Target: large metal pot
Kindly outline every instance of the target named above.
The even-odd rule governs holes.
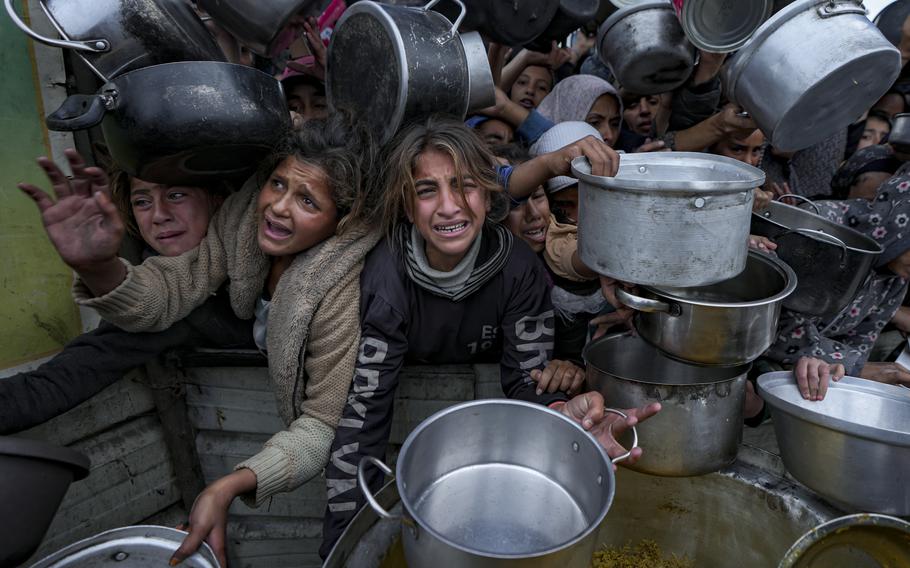
[[[790,548],[777,568],[873,568],[910,566],[910,523],[894,517],[876,514],[863,513],[841,517],[827,522],[809,531]]]
[[[743,446],[735,463],[719,472],[697,477],[671,478],[648,475],[622,468],[616,472],[617,485],[623,489],[617,493],[609,512],[600,527],[596,540],[599,545],[619,547],[645,539],[656,542],[666,556],[673,554],[687,558],[697,567],[728,567],[735,556],[735,565],[740,568],[768,568],[776,565],[795,540],[821,523],[840,516],[842,512],[826,504],[801,485],[783,477],[783,469],[776,456]],[[326,559],[324,568],[405,568],[399,522],[381,519],[370,507],[364,507],[355,517]],[[395,483],[391,481],[375,497],[389,510],[399,510],[401,506]],[[590,560],[576,566],[589,566]]]
[[[814,491],[849,511],[872,512],[903,516],[910,516],[910,486],[907,482],[907,474],[910,470],[910,392],[900,387],[849,377],[831,383],[824,401],[803,400],[793,375],[789,371],[763,374],[758,380],[758,392],[771,409],[775,431],[784,463],[793,476]]]
[[[685,33],[690,42],[698,48],[707,52],[724,53],[735,51],[744,45],[760,25],[770,17],[774,0],[672,0]]]
[[[662,152],[623,155],[616,178],[593,176],[586,158],[576,158],[572,163],[573,177],[579,179],[580,194],[578,234],[580,258],[596,272],[627,282],[649,285],[683,287],[711,284],[734,277],[745,269],[753,191],[764,182],[765,174],[758,169],[733,159],[703,153]]]
[[[470,110],[492,105],[495,100],[492,76],[486,54],[479,36],[474,32],[460,36],[457,31],[464,14],[464,6],[460,0],[452,0],[462,8],[461,16],[452,23],[439,13],[429,10],[441,0],[432,0],[421,8],[385,5],[365,0],[350,6],[336,25],[328,51],[327,92],[329,102],[334,108],[347,107],[360,114],[371,126],[383,142],[389,140],[406,122],[418,120],[439,113],[463,118]]]
[[[0,566],[17,566],[33,554],[42,540],[70,484],[87,476],[89,469],[89,460],[78,452],[39,441],[8,437],[0,437],[0,529]]]
[[[225,57],[188,2],[184,0],[136,0],[127,2],[112,0],[41,0],[39,4],[63,40],[47,38],[30,29],[17,14],[12,0],[4,0],[7,12],[17,27],[36,41],[52,46],[73,49],[102,80],[107,81],[129,71],[153,65],[181,61],[225,61]]]
[[[464,29],[477,30],[496,42],[510,46],[523,45],[533,40],[547,29],[558,9],[560,2],[551,0],[492,1],[487,0],[467,0],[467,13],[464,23]]]
[[[897,113],[892,118],[892,127],[888,137],[888,142],[893,145],[904,146],[910,146],[910,113]]]
[[[688,288],[644,287],[636,294],[620,289],[616,291],[617,298],[628,307],[638,310],[635,320],[635,327],[641,337],[671,357],[696,364],[728,366],[751,363],[769,348],[777,337],[777,325],[782,303],[797,288],[797,279],[792,269],[784,263],[766,254],[750,251],[745,270],[733,278],[712,285]]]
[[[595,534],[614,497],[613,465],[600,444],[571,419],[546,407],[520,401],[492,399],[463,403],[438,412],[419,425],[407,438],[398,456],[396,478],[403,505],[402,532],[405,555],[410,568],[463,567],[545,567],[586,566],[596,545]],[[391,470],[376,458],[365,457],[358,466],[358,482],[372,508],[384,518],[392,517],[376,500],[366,485],[364,468],[371,463],[390,475]]]
[[[197,0],[198,4],[221,26],[254,52],[267,57],[273,57],[288,46],[290,42],[282,39],[293,33],[288,27],[289,22],[294,15],[305,16],[324,8],[326,2],[321,0]]]
[[[900,71],[900,54],[882,35],[865,15],[865,9],[859,0],[798,0],[779,11],[757,30],[750,41],[724,66],[724,92],[751,115],[773,146],[783,151],[801,150],[827,138],[851,124],[890,88]]]
[[[872,239],[850,228],[833,222],[803,209],[775,201],[766,208],[752,214],[751,233],[771,238],[779,245],[776,251],[777,256],[791,267],[797,276],[798,282],[795,292],[784,300],[783,306],[792,311],[811,315],[831,316],[836,314],[853,300],[859,288],[865,280],[875,260],[883,251],[882,247]]]
[[[274,78],[251,67],[221,62],[180,62],[154,66],[129,72],[104,85],[98,95],[73,95],[56,111],[46,118],[51,130],[77,130],[100,124],[113,160],[128,173],[147,181],[170,184],[238,176],[249,173],[290,128],[290,117],[280,83]]]
[[[624,408],[638,408],[654,402],[660,402],[663,410],[640,427],[640,439],[644,452],[640,460],[626,467],[649,474],[665,476],[695,476],[719,470],[733,462],[741,439],[746,376],[750,366],[724,367],[706,367],[680,362],[667,357],[639,338],[627,333],[606,336],[589,344],[583,354],[587,370],[586,378],[588,387],[603,394],[607,405]]]
[[[910,0],[897,0],[892,2],[881,11],[876,17],[874,22],[885,37],[895,46],[899,46],[901,35],[901,29],[904,22],[910,14]]]
[[[600,6],[600,0],[558,0],[558,8],[549,25],[539,36],[524,47],[544,53],[550,52],[552,41],[562,41],[574,31],[580,28],[589,21],[594,19]]]
[[[160,568],[167,565],[169,560],[189,533],[168,527],[149,525],[137,525],[109,530],[74,543],[37,562],[30,568],[113,568],[117,567],[144,568]],[[203,542],[196,552],[180,563],[181,568],[221,568],[214,553],[207,543]]]
[[[695,60],[695,48],[686,37],[669,0],[659,0],[632,4],[613,13],[600,27],[597,41],[598,53],[617,79],[626,90],[643,95],[658,94],[674,90],[686,81],[694,68]]]

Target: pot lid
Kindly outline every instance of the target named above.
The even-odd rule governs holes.
[[[131,568],[160,568],[168,565],[170,559],[188,533],[167,527],[148,525],[139,525],[110,530],[72,544],[45,558],[35,564],[30,568],[96,568],[129,566]],[[181,563],[180,567],[191,568],[221,568],[210,546],[203,542],[199,550]]]
[[[708,52],[723,53],[735,51],[744,45],[752,35],[771,14],[773,5],[772,0],[751,0],[747,1],[737,0],[686,0],[683,5],[681,0],[676,0],[675,5],[681,5],[680,20],[689,41],[698,48]]]
[[[722,156],[695,152],[651,152],[653,153],[621,154],[618,174],[614,177],[594,176],[587,158],[579,157],[571,161],[573,177],[598,187],[639,192],[682,193],[728,194],[750,190],[761,186],[766,178],[762,170],[736,160]]]
[[[0,440],[0,455],[6,455],[33,458],[62,463],[73,470],[73,481],[84,479],[88,474],[90,463],[88,458],[83,454],[73,450],[46,442],[38,440],[2,436]]]
[[[861,513],[837,518],[822,524],[805,533],[786,553],[778,568],[877,568],[891,566],[910,566],[910,523],[894,517],[878,514]]]
[[[910,390],[902,387],[846,376],[839,381],[830,383],[825,399],[821,401],[809,401],[802,398],[792,371],[765,373],[758,378],[758,393],[775,412],[782,412],[817,425],[850,435],[899,446],[910,447]]]

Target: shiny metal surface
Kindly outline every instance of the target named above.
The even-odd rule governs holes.
[[[773,6],[773,0],[672,0],[678,15],[683,29],[689,41],[699,49],[710,52],[725,53],[735,51],[744,45],[760,25],[770,17]]]
[[[457,35],[452,35],[453,22],[429,7],[433,2],[421,8],[381,4],[367,0],[361,0],[347,9],[336,25],[328,51],[326,90],[329,103],[333,108],[349,108],[365,118],[381,142],[386,142],[407,122],[421,120],[435,113],[464,117],[472,100],[471,77],[480,77],[483,63],[476,60],[477,49],[470,50],[474,57],[469,65],[464,45]],[[481,88],[476,94],[478,102],[484,93]]]
[[[657,287],[644,287],[635,295],[618,290],[617,295],[623,303],[639,311],[635,319],[635,327],[641,337],[671,357],[696,364],[709,365],[740,365],[752,362],[771,346],[777,335],[777,325],[782,304],[797,286],[796,276],[789,266],[771,256],[755,251],[749,251],[745,270],[735,277],[712,285],[687,288]],[[655,301],[661,306],[647,305]]]
[[[777,372],[763,375],[758,380],[759,393],[770,407],[783,461],[791,474],[811,489],[849,511],[862,511],[904,516],[910,515],[910,488],[905,477],[910,469],[910,391],[894,386],[848,377],[831,384],[824,401],[803,401],[791,372]]]
[[[634,3],[612,14],[600,27],[597,40],[598,52],[623,87],[629,91],[643,95],[664,93],[675,89],[686,82],[694,67],[696,49],[687,39],[669,0]]]
[[[892,127],[887,140],[892,144],[898,144],[906,146],[910,146],[910,113],[898,113],[892,119]]]
[[[468,70],[469,98],[467,108],[467,113],[492,106],[495,102],[495,87],[483,40],[478,32],[468,32],[460,35]]]
[[[809,531],[788,551],[778,568],[873,568],[910,566],[910,523],[894,517],[876,514],[861,513],[833,519]]]
[[[875,260],[884,250],[876,241],[848,227],[839,224],[804,209],[778,202],[771,202],[767,208],[752,213],[751,232],[771,239],[778,244],[775,254],[792,268],[798,279],[796,291],[782,302],[785,308],[804,314],[833,316],[853,300],[859,288],[867,277]]]
[[[644,454],[637,463],[625,467],[653,475],[668,476],[695,476],[719,470],[734,461],[741,438],[746,375],[750,365],[726,368],[691,365],[667,357],[641,339],[630,334],[618,334],[604,337],[589,344],[583,354],[587,367],[587,387],[602,393],[607,405],[626,408],[639,407],[655,402],[661,402],[662,411],[639,427],[640,444]]]
[[[395,472],[406,518],[412,519],[417,528],[403,530],[404,549],[410,568],[449,567],[562,567],[588,562],[595,546],[594,534],[609,507],[614,493],[612,465],[601,445],[566,416],[538,405],[518,401],[493,399],[460,404],[433,415],[414,430],[402,446]]]
[[[844,514],[825,503],[804,487],[776,474],[776,455],[755,459],[759,451],[743,447],[738,460],[720,472],[697,477],[671,478],[652,476],[621,468],[616,473],[618,491],[608,514],[600,526],[596,539],[597,545],[618,546],[644,539],[655,540],[665,554],[684,555],[698,567],[729,567],[733,557],[738,568],[767,568],[776,565],[792,544],[803,534],[819,524]],[[359,512],[325,561],[324,568],[402,568],[406,566],[401,548],[399,523],[380,519],[368,506]],[[390,483],[375,495],[384,506],[395,512],[400,505],[395,484]],[[589,558],[576,566],[589,566]]]
[[[585,158],[576,158],[572,164],[573,177],[579,179],[580,196],[578,232],[580,257],[596,272],[631,283],[666,286],[695,286],[714,283],[731,278],[742,272],[746,263],[749,226],[754,188],[764,183],[764,172],[733,159],[701,153],[661,152],[622,155],[618,175],[613,178],[590,175],[590,166]]]
[[[99,50],[77,50],[76,52],[102,80],[107,81],[129,71],[153,65],[183,61],[225,61],[224,55],[190,5],[182,0],[140,0],[129,2],[114,0],[46,0],[39,4],[62,38],[69,41],[94,44],[99,41],[106,42],[110,48]],[[55,45],[33,36],[38,41]]]
[[[865,10],[858,0],[797,0],[780,10],[759,28],[748,43],[727,62],[722,73],[725,93],[749,112],[768,138],[768,142],[783,151],[797,151],[827,138],[854,121],[887,91],[900,72],[900,54],[884,37],[865,15]]]
[[[559,7],[559,1],[550,0],[492,1],[488,0],[466,0],[467,13],[462,29],[481,31],[493,41],[511,46],[523,45],[533,40],[544,32],[551,22]],[[444,13],[451,16],[452,10],[440,7]]]
[[[107,567],[160,568],[167,565],[171,557],[188,533],[167,527],[148,525],[139,525],[110,530],[72,544],[34,564],[31,568],[102,568]],[[209,544],[203,543],[198,551],[181,563],[180,567],[193,568],[219,568],[220,566]]]
[[[203,9],[221,26],[257,54],[269,57],[276,55],[275,50],[276,39],[285,31],[285,27],[293,15],[300,13],[307,15],[318,15],[317,8],[326,3],[319,0],[270,0],[266,1],[256,0],[197,0],[199,5]]]

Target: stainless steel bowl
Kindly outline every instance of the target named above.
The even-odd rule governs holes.
[[[600,391],[608,405],[623,408],[641,407],[654,402],[660,402],[663,410],[639,427],[639,441],[643,449],[642,459],[628,468],[654,475],[669,476],[694,476],[716,471],[734,461],[741,437],[746,376],[750,366],[726,367],[709,367],[687,364],[668,358],[638,337],[627,334],[605,336],[589,344],[583,354],[587,367],[587,382],[590,389]]]
[[[910,485],[907,481],[910,470],[910,393],[907,389],[846,376],[837,383],[831,383],[824,401],[805,401],[799,393],[794,376],[789,371],[763,374],[758,380],[759,393],[771,409],[776,434],[784,463],[791,474],[811,489],[849,511],[873,512],[901,516],[910,515]]]

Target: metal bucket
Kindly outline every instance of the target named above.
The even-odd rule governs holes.
[[[749,221],[753,199],[753,189],[764,184],[765,174],[760,170],[733,159],[702,153],[661,152],[623,155],[616,178],[593,176],[586,158],[576,158],[572,163],[573,177],[579,179],[580,194],[578,231],[579,251],[582,260],[596,272],[627,282],[658,286],[689,287],[716,283],[736,276],[745,268],[748,248]]]
[[[222,27],[255,53],[267,57],[275,57],[295,39],[292,30],[287,30],[288,22],[296,15],[318,15],[328,2],[321,0],[270,0],[266,1],[256,0],[197,0],[198,4]]]
[[[654,402],[661,402],[662,410],[639,428],[640,442],[645,451],[635,464],[625,467],[653,475],[668,476],[694,476],[716,471],[734,462],[741,439],[746,376],[751,365],[732,367],[706,367],[684,363],[667,357],[641,339],[630,334],[616,334],[597,339],[585,348],[583,356],[586,363],[588,388],[602,393],[607,405],[624,408],[638,408]]]
[[[845,128],[859,117],[889,89],[900,72],[900,54],[865,15],[866,11],[859,0],[797,0],[774,15],[755,32],[751,39],[723,68],[724,94],[748,111],[774,147],[782,151],[796,151],[811,146]]]
[[[744,45],[760,25],[770,17],[774,0],[672,0],[685,34],[690,42],[698,48],[707,52],[724,53],[735,51]]]
[[[794,477],[819,494],[849,511],[864,511],[903,516],[910,516],[910,486],[907,482],[907,474],[910,470],[910,391],[900,387],[849,377],[831,383],[824,401],[807,401],[802,398],[792,372],[775,372],[763,374],[758,380],[759,393],[771,409],[776,434],[784,463]]]
[[[521,401],[492,399],[464,403],[438,412],[419,425],[407,438],[397,459],[396,477],[404,508],[401,518],[405,556],[411,568],[460,567],[511,567],[560,568],[584,565],[589,561],[595,545],[595,533],[610,506],[614,494],[613,465],[600,444],[571,419],[546,407]],[[383,517],[393,518],[371,494],[364,477],[365,466],[372,464],[389,474],[391,470],[376,458],[365,457],[358,466],[358,482],[371,507]],[[629,457],[627,453],[613,462]]]
[[[70,545],[45,558],[35,564],[30,568],[103,568],[107,567],[158,568],[166,566],[174,553],[189,533],[168,527],[149,525],[138,525],[109,530]],[[196,552],[179,564],[183,568],[221,568],[209,544],[203,542]]]
[[[657,0],[629,5],[612,14],[600,27],[597,40],[598,52],[604,63],[610,67],[615,77],[626,90],[643,95],[658,94],[674,90],[686,81],[694,68],[695,58],[695,48],[687,39],[669,0]]]
[[[791,545],[805,533],[820,524],[844,514],[823,502],[802,486],[784,478],[777,456],[742,446],[739,459],[721,472],[691,478],[669,478],[652,476],[621,468],[615,473],[619,490],[596,536],[597,545],[618,546],[646,539],[655,541],[666,555],[673,553],[686,557],[699,567],[729,567],[733,557],[738,568],[768,568],[776,565]],[[381,519],[371,508],[365,507],[356,516],[327,558],[322,568],[403,568],[407,566],[401,546],[401,530],[398,522]],[[395,482],[391,482],[375,495],[385,508],[395,511],[401,507]],[[589,566],[589,560],[577,566]]]
[[[865,280],[875,260],[883,251],[882,247],[872,239],[850,228],[831,221],[803,209],[774,201],[766,209],[752,213],[751,233],[771,238],[779,245],[775,252],[777,256],[792,268],[798,280],[796,290],[782,302],[787,309],[808,315],[827,316],[835,315],[853,300],[859,288]]]
[[[620,289],[616,290],[617,297],[623,304],[636,310],[635,327],[641,337],[671,357],[694,364],[731,366],[751,363],[769,348],[777,338],[777,325],[782,304],[798,285],[794,271],[783,262],[763,253],[750,250],[745,270],[734,278],[711,285],[691,288],[644,287],[636,294]]]

